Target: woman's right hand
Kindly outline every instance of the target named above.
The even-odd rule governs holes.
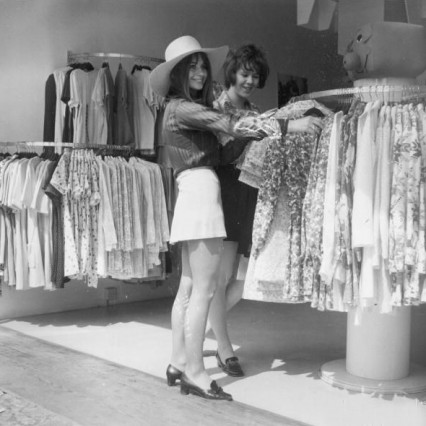
[[[317,117],[311,116],[307,116],[299,119],[290,120],[288,123],[288,132],[306,132],[311,134],[315,136],[319,135],[322,130],[324,126],[324,123],[322,119]]]

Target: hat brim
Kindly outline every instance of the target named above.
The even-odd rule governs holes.
[[[179,61],[188,56],[195,53],[204,52],[209,59],[213,78],[217,75],[223,65],[229,50],[229,46],[222,46],[217,48],[203,48],[190,51],[176,57],[169,61],[164,62],[155,67],[150,76],[150,83],[153,90],[161,96],[165,97],[168,93],[170,81],[170,72]]]

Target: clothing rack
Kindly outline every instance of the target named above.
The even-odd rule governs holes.
[[[411,306],[396,307],[390,312],[381,312],[377,305],[368,309],[361,309],[353,308],[349,309],[347,323],[346,358],[328,362],[321,366],[319,376],[325,382],[343,389],[359,392],[377,394],[412,394],[424,392],[426,388],[426,369],[420,366],[410,364],[410,346]],[[355,98],[365,102],[381,101],[385,103],[394,103],[405,104],[411,102],[426,100],[426,85],[417,85],[415,79],[407,78],[383,78],[381,79],[362,79],[354,82],[355,87],[322,91],[299,96],[294,100],[317,99],[328,106],[332,104],[341,110]]]
[[[304,94],[291,98],[291,103],[303,100],[318,100],[326,104],[330,103],[340,105],[350,104],[354,98],[359,98],[366,102],[379,99],[385,102],[403,102],[416,101],[426,99],[426,85],[396,85],[375,84],[365,86],[334,89],[314,92]]]
[[[132,59],[136,62],[148,63],[149,65],[153,65],[151,68],[165,61],[158,58],[142,55],[138,55],[121,53],[105,53],[101,52],[97,53],[86,52],[82,53],[76,53],[71,51],[67,51],[67,63],[69,64],[87,61],[91,58],[118,59]]]
[[[95,149],[116,150],[129,151],[138,149],[132,146],[124,145],[116,145],[94,144],[76,144],[68,142],[58,142],[36,141],[0,141],[0,148],[8,146],[37,147],[60,147],[76,149]]]
[[[117,201],[123,205],[126,205],[125,209],[129,208],[130,209],[134,206],[139,205],[140,209],[138,216],[131,217],[135,219],[131,221],[130,228],[125,228],[128,230],[134,230],[135,234],[129,234],[135,237],[136,243],[131,246],[127,243],[127,251],[134,251],[142,263],[137,264],[141,267],[134,267],[133,260],[131,271],[127,270],[119,269],[122,266],[111,266],[111,272],[106,265],[110,262],[106,258],[106,251],[110,252],[105,245],[102,246],[103,254],[101,254],[104,259],[104,268],[102,273],[97,273],[96,265],[93,260],[98,254],[96,246],[90,246],[91,254],[90,253],[91,261],[88,253],[86,258],[81,257],[82,262],[90,262],[90,266],[83,270],[80,265],[80,263],[73,266],[76,271],[78,268],[78,277],[85,279],[89,286],[93,286],[96,287],[98,278],[104,278],[109,276],[114,277],[128,277],[129,280],[132,280],[136,283],[148,281],[156,281],[166,279],[165,260],[164,252],[168,236],[164,232],[159,235],[156,228],[161,226],[157,222],[145,220],[143,213],[145,211],[142,202],[147,197],[147,193],[144,198],[140,191],[135,191],[138,187],[138,180],[141,186],[142,184],[142,179],[148,180],[152,183],[147,183],[151,188],[149,197],[152,197],[152,213],[162,216],[162,231],[166,230],[166,223],[164,218],[166,218],[166,210],[161,203],[156,203],[156,200],[164,196],[163,185],[160,184],[161,180],[161,171],[158,166],[155,171],[155,189],[150,177],[144,177],[141,175],[137,178],[136,174],[133,175],[132,180],[132,186],[121,185],[122,180],[127,179],[131,175],[126,173],[117,178],[120,183],[114,191],[116,195],[119,193],[124,193],[125,187],[132,195],[132,200]],[[46,251],[42,253],[51,253],[50,262],[46,262],[47,267],[43,274],[40,272],[37,277],[33,277],[35,281],[38,280],[36,284],[33,285],[33,287],[51,286],[52,289],[55,288],[63,287],[63,278],[58,271],[53,272],[52,264],[54,266],[53,259],[59,259],[52,254],[58,252],[54,250],[55,245],[62,244],[62,242],[59,238],[55,239],[53,232],[57,230],[59,235],[58,227],[61,227],[63,235],[65,235],[65,227],[61,221],[63,210],[56,207],[50,202],[48,207],[45,202],[43,209],[42,214],[38,214],[39,210],[35,210],[41,206],[41,199],[43,196],[45,200],[50,196],[45,192],[44,194],[43,192],[45,188],[41,186],[41,177],[44,180],[48,175],[47,169],[41,169],[39,175],[38,172],[37,163],[33,164],[37,170],[32,170],[34,179],[28,179],[31,181],[37,182],[38,187],[29,187],[40,191],[36,197],[40,205],[35,206],[35,201],[34,204],[34,208],[31,203],[31,213],[37,212],[32,217],[33,221],[29,225],[35,227],[41,226],[44,228],[40,228],[40,232],[34,232],[38,235],[43,234],[44,242],[40,243],[40,247],[46,248],[51,237],[52,243],[49,247],[49,252]],[[33,147],[64,147],[66,149],[72,150],[72,154],[76,154],[83,153],[83,151],[75,151],[75,149],[82,149],[91,154],[95,154],[97,152],[89,150],[95,149],[99,149],[99,152],[106,156],[115,153],[114,151],[120,151],[119,156],[127,157],[128,153],[132,154],[134,150],[141,151],[140,149],[136,149],[132,146],[124,145],[87,144],[78,144],[67,142],[62,142],[40,141],[35,140],[31,141],[12,141],[0,141],[0,153],[2,148],[11,148],[10,151],[16,151],[18,154],[18,159],[22,153],[24,158],[29,158],[25,154],[29,154]],[[90,167],[89,162],[99,160],[92,158],[84,165],[83,169],[80,169],[79,163],[74,165],[73,169],[79,178],[77,179],[85,179],[89,184],[89,190],[87,191],[85,185],[83,191],[84,197],[92,197],[92,188],[98,187],[97,193],[101,196],[102,190],[100,189],[100,183],[103,182],[103,187],[108,186],[108,192],[112,185],[107,183],[107,179],[104,177],[108,175],[108,169],[102,178],[102,173],[98,173],[85,178],[84,171],[80,174],[80,170],[86,170],[85,167]],[[13,262],[8,263],[8,267],[14,271],[10,276],[14,277],[9,281],[9,285],[16,285],[17,279],[15,278],[19,275],[19,289],[26,288],[26,282],[24,278],[24,271],[22,274],[16,274],[16,271],[26,270],[26,268],[19,268],[20,265],[27,266],[29,271],[31,269],[27,256],[21,256],[18,261],[22,262],[18,266]],[[145,241],[144,228],[149,226],[156,227],[154,236],[159,236],[159,242],[148,254],[148,251],[143,252],[142,248],[145,243],[141,243]],[[96,220],[101,216],[97,214],[97,208],[91,209],[85,208],[83,213],[75,220],[71,218],[69,220],[80,224],[84,214],[84,226],[97,226]],[[26,218],[25,214],[25,210],[29,210],[30,201],[26,200],[22,207],[17,207],[17,211],[10,211],[12,216],[21,218],[21,212],[24,212],[22,216]],[[108,225],[111,224],[111,216],[115,214],[119,216],[122,209],[121,204],[115,203],[115,206],[109,205],[110,216]],[[21,226],[28,231],[27,222],[30,222],[25,219],[25,221],[19,222],[16,227],[15,223],[9,225],[14,236],[15,229],[21,229]],[[80,201],[81,192],[78,197],[74,197],[71,195],[67,200],[69,201],[70,205],[77,206]],[[122,218],[117,221],[113,218],[114,225],[117,232],[121,232],[118,227],[124,227]],[[60,192],[55,197],[62,202],[65,199],[64,194]],[[2,211],[2,221],[4,218],[4,213],[8,207],[3,204]],[[36,248],[39,246],[33,246],[37,247],[32,251],[37,253],[37,255],[41,253],[41,249]],[[19,183],[23,185],[25,180],[31,175],[24,175],[24,181],[21,179]],[[34,197],[35,191],[28,191],[28,197]],[[44,262],[38,259],[36,263],[38,266],[42,264],[45,266]],[[67,185],[69,184],[70,191],[72,192],[71,183],[68,182],[68,174],[66,178]],[[81,255],[77,248],[75,254],[77,257]],[[155,261],[157,257],[148,257],[149,255],[154,256],[158,256],[159,263]],[[45,160],[53,160],[53,158],[44,157]],[[111,278],[119,281],[123,281],[123,279],[115,278]],[[26,244],[21,244],[25,251]],[[48,226],[46,221],[52,219]],[[139,278],[131,278],[136,275],[138,277],[143,276]],[[129,166],[136,171],[136,167]],[[16,251],[12,250],[14,257]],[[95,234],[97,228],[93,228]],[[15,188],[13,194],[17,193]],[[97,204],[89,205],[95,207]],[[13,161],[14,157],[12,155],[11,160]],[[15,164],[21,163],[18,160]],[[151,228],[153,233],[155,228]],[[116,261],[114,265],[119,265]],[[53,279],[53,273],[56,273]],[[36,153],[31,152],[33,154],[38,155]],[[137,220],[139,224],[135,224]],[[90,238],[92,238],[92,234],[90,234]],[[65,249],[65,241],[63,244]],[[30,283],[28,287],[32,287]],[[155,283],[155,287],[159,286]],[[2,264],[4,259],[2,257]],[[1,288],[0,290],[0,297],[1,295]],[[142,164],[138,162],[140,166]],[[163,204],[165,205],[165,199]],[[46,233],[43,231],[46,229]],[[122,250],[120,246],[119,250]],[[121,161],[116,162],[120,163]],[[65,165],[69,169],[69,167]]]

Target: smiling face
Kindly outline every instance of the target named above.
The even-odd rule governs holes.
[[[194,55],[189,66],[188,79],[188,83],[190,90],[195,91],[193,92],[198,92],[202,90],[207,79],[208,73],[208,69],[206,64],[202,56],[198,55]]]
[[[259,73],[252,68],[240,67],[237,71],[235,75],[235,84],[230,88],[239,98],[248,99],[259,85]]]

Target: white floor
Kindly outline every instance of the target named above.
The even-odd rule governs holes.
[[[426,394],[381,396],[347,391],[333,387],[319,379],[318,370],[327,361],[345,358],[346,313],[318,312],[305,305],[286,305],[241,301],[229,315],[230,336],[247,375],[243,378],[231,378],[222,373],[216,365],[214,356],[206,357],[205,362],[210,374],[238,401],[316,426],[426,426]],[[169,359],[171,338],[170,323],[171,299],[114,306],[110,308],[100,308],[30,317],[2,322],[2,326],[54,343],[115,362],[163,378]],[[413,362],[426,368],[426,305],[413,309],[411,350]],[[206,338],[205,349],[213,353],[217,347],[210,335]]]

